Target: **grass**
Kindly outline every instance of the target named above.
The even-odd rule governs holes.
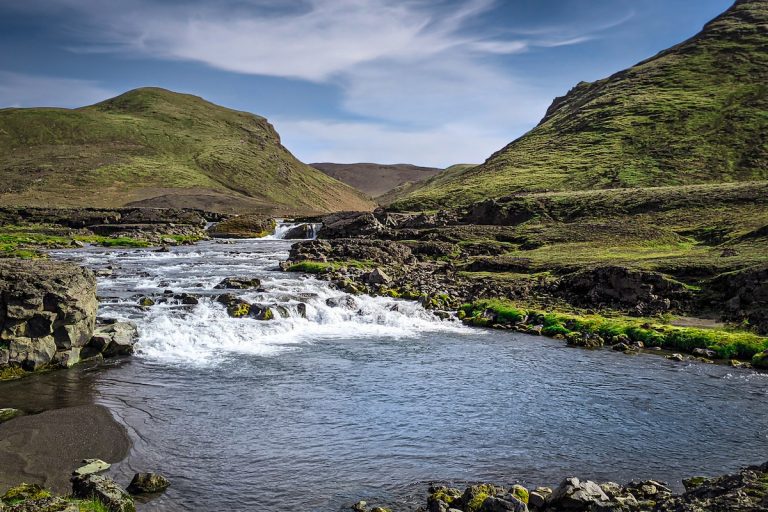
[[[239,204],[257,208],[272,206],[283,211],[311,213],[345,209],[370,209],[374,204],[355,190],[300,162],[283,147],[273,127],[262,117],[217,106],[197,97],[154,88],[134,90],[96,105],[72,110],[47,108],[0,109],[0,204],[46,206],[114,206],[168,194],[219,194]]]
[[[697,348],[714,350],[720,358],[726,359],[735,358],[747,360],[768,349],[768,338],[750,332],[715,329],[705,329],[678,327],[662,324],[656,319],[640,319],[624,317],[610,317],[529,310],[509,301],[501,299],[479,301],[463,305],[461,309],[461,315],[466,323],[479,326],[490,326],[494,324],[510,325],[523,321],[529,325],[543,325],[542,334],[552,337],[559,335],[564,336],[574,332],[594,334],[610,340],[623,335],[630,340],[643,342],[647,346],[689,352]]]
[[[74,230],[58,226],[42,224],[30,224],[26,225],[0,225],[0,257],[11,257],[27,259],[45,257],[45,250],[67,248],[72,248],[75,241],[83,243],[115,248],[143,248],[148,247],[152,244],[144,240],[127,237],[109,237],[84,233],[80,230]],[[184,243],[190,241],[197,241],[199,237],[191,235],[167,235],[163,237],[174,239],[177,243]]]
[[[624,71],[597,82],[579,84],[564,97],[556,99],[546,116],[538,126],[496,153],[480,166],[443,172],[392,204],[398,210],[422,210],[461,205],[523,192],[625,188],[764,180],[768,178],[768,54],[762,50],[768,43],[768,33],[758,27],[768,21],[768,10],[763,2],[741,3],[706,28],[703,34]]]

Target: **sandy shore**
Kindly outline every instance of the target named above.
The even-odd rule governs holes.
[[[125,428],[117,422],[106,408],[96,405],[79,405],[20,417],[0,425],[0,491],[22,482],[40,484],[57,493],[68,493],[71,489],[68,476],[80,465],[83,458],[99,458],[111,463],[120,461],[128,454],[131,444]]]

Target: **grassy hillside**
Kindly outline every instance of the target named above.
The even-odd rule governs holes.
[[[536,128],[490,157],[484,164],[474,168],[442,173],[394,204],[395,208],[415,210],[466,204],[489,197],[498,197],[523,192],[624,188],[744,181],[768,179],[768,0],[739,0],[731,9],[710,23],[695,37],[631,68],[594,83],[580,83],[565,96],[556,99],[541,122]]]
[[[417,181],[412,180],[406,181],[383,194],[376,196],[377,202],[381,205],[388,206],[397,201],[422,188],[429,182],[430,178]],[[456,173],[467,170],[478,164],[455,164],[438,173],[434,174],[432,180],[438,181],[441,175],[446,175],[451,176]]]
[[[200,98],[155,88],[134,90],[96,105],[72,110],[47,108],[0,110],[0,205],[63,206],[116,206],[127,205],[199,207],[222,211],[254,210],[279,213],[302,213],[371,208],[373,203],[353,189],[300,162],[283,147],[273,127],[262,117],[217,106]]]

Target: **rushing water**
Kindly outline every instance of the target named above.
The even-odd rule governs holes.
[[[276,271],[277,262],[285,257],[291,244],[282,239],[228,243],[207,242],[162,253],[149,250],[120,251],[90,248],[56,254],[98,269],[113,266],[113,276],[100,279],[101,315],[134,320],[140,327],[139,354],[127,363],[96,376],[96,398],[128,426],[134,443],[130,456],[113,470],[124,484],[135,471],[158,470],[174,482],[165,495],[141,507],[145,510],[340,510],[361,497],[407,509],[408,504],[423,504],[424,483],[433,480],[515,482],[552,485],[568,474],[623,481],[643,477],[666,479],[679,489],[681,477],[710,472],[719,473],[768,459],[768,377],[713,365],[675,364],[658,357],[570,349],[555,341],[506,332],[471,330],[455,322],[441,322],[415,304],[386,298],[355,297],[354,307],[330,307],[325,301],[346,296],[320,281]],[[271,306],[277,318],[269,322],[231,318],[212,298],[215,284],[229,276],[260,277],[264,290],[241,293],[250,301]],[[144,311],[136,306],[137,295],[162,295],[165,290],[202,295],[200,305],[158,304]],[[301,303],[306,304],[306,319],[299,314]]]

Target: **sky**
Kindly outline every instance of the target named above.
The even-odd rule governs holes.
[[[275,125],[285,146],[304,162],[357,162],[402,163],[441,167],[459,163],[479,163],[536,125],[552,101],[579,82],[597,80],[632,65],[696,34],[705,23],[732,5],[732,0],[159,0],[0,0],[0,107],[54,106],[71,108],[91,104],[137,87],[155,86],[198,95],[218,104],[263,115]]]

